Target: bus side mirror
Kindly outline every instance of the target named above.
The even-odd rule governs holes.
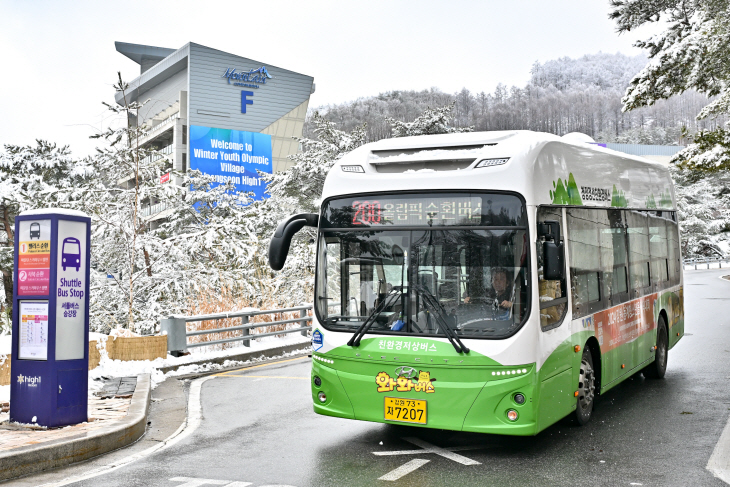
[[[279,223],[271,239],[269,246],[269,263],[271,268],[277,271],[282,269],[285,263],[293,237],[299,230],[305,226],[318,227],[319,214],[306,213],[294,215]]]
[[[546,221],[538,224],[538,236],[546,238],[543,244],[543,278],[546,280],[563,280],[565,277],[565,271],[563,245],[560,241],[560,224],[556,221]]]

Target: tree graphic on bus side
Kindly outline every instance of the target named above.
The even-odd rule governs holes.
[[[580,191],[572,173],[569,173],[569,176],[565,184],[565,186],[561,178],[553,182],[554,190],[550,191],[550,195],[553,204],[564,205],[582,206],[583,204],[580,194]]]

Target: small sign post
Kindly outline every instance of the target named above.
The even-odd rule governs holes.
[[[58,209],[45,209],[25,212],[15,218],[14,286],[13,290],[10,421],[53,427],[87,422],[88,392],[88,318],[90,262],[90,218],[81,212]]]

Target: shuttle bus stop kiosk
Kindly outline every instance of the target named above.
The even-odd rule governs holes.
[[[15,219],[11,370],[10,421],[52,427],[87,422],[88,394],[88,324],[90,241],[90,218],[81,212],[59,209],[44,209],[23,212]]]

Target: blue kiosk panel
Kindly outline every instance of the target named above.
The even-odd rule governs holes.
[[[87,422],[88,386],[88,315],[90,264],[90,218],[80,212],[48,209],[22,213],[16,218],[12,327],[10,421],[54,427]]]

